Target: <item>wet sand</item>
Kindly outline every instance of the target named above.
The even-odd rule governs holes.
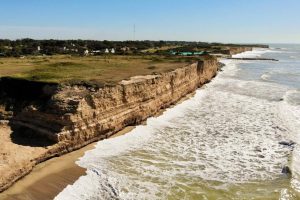
[[[81,149],[56,158],[51,159],[40,164],[35,167],[32,172],[17,182],[11,187],[7,190],[0,194],[0,199],[7,200],[48,200],[52,199],[64,189],[67,185],[72,184],[81,176],[85,174],[85,169],[80,167],[75,163],[79,158],[83,156],[86,151],[93,149],[96,144],[97,143],[93,143]],[[131,126],[119,132],[110,138],[121,136],[131,131],[135,127]]]

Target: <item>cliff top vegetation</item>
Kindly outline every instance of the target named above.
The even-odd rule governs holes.
[[[16,58],[10,57],[0,58],[0,77],[8,77],[24,79],[32,81],[55,83],[71,83],[75,84],[83,82],[87,83],[95,83],[112,84],[131,77],[133,76],[160,73],[176,69],[176,68],[184,66],[201,58],[199,57],[162,56],[156,55],[134,56],[108,55],[106,56],[89,56],[85,57],[65,55],[56,55],[54,56],[31,56],[20,58]]]

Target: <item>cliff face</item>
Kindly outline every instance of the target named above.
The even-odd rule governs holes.
[[[240,47],[229,47],[225,49],[215,51],[215,53],[220,53],[222,54],[231,56],[237,54],[242,53],[246,51],[252,51],[253,48],[251,47],[244,46]]]
[[[0,179],[0,192],[6,189],[19,179],[29,173],[35,165],[52,157],[64,154],[84,146],[92,142],[106,138],[129,125],[137,125],[147,118],[156,114],[162,109],[174,104],[183,97],[212,79],[216,74],[219,66],[216,58],[210,57],[196,63],[165,73],[154,75],[132,77],[130,80],[124,80],[114,86],[99,88],[80,86],[64,86],[44,84],[33,84],[29,82],[20,82],[12,80],[0,79],[0,119],[9,119],[9,127],[5,125],[0,131],[11,129],[12,132],[6,132],[2,134],[4,138],[2,152],[6,159],[12,158],[12,161],[0,167],[0,174],[4,175]],[[24,156],[17,157],[15,161],[16,153]]]
[[[46,136],[50,139],[56,142],[68,141],[69,143],[78,144],[88,141],[97,139],[105,138],[129,125],[133,125],[138,124],[147,118],[156,114],[160,109],[165,108],[176,102],[181,98],[212,79],[216,74],[218,67],[217,60],[212,58],[162,74],[132,77],[130,80],[124,80],[115,86],[106,87],[98,89],[79,86],[65,87],[61,89],[49,100],[47,104],[41,107],[32,105],[27,107],[15,116],[10,122],[15,126],[26,127],[38,133]]]
[[[252,51],[252,47],[231,47],[229,50],[229,54],[232,55],[233,55],[245,52],[246,51]]]

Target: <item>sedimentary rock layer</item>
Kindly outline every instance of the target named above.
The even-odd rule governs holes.
[[[181,98],[212,79],[216,74],[218,67],[216,59],[210,58],[198,62],[163,74],[133,77],[129,80],[124,80],[114,86],[109,86],[102,88],[90,88],[79,86],[65,87],[61,89],[48,101],[47,105],[40,107],[32,105],[23,110],[14,117],[11,121],[13,125],[30,128],[38,133],[46,136],[55,142],[70,141],[80,144],[81,142],[90,140],[96,137],[107,137],[127,126],[138,124],[147,118],[156,114],[160,109],[165,108],[176,102]]]
[[[35,165],[48,159],[55,156],[61,155],[82,147],[92,142],[106,138],[129,125],[135,125],[156,114],[162,109],[174,104],[183,97],[194,91],[199,87],[208,82],[216,75],[218,68],[218,61],[213,57],[208,56],[196,63],[191,64],[166,73],[143,76],[136,76],[128,80],[124,80],[113,86],[107,86],[100,88],[83,86],[51,85],[38,83],[37,85],[26,82],[10,80],[0,80],[0,119],[8,119],[10,127],[13,132],[18,132],[25,138],[27,133],[34,140],[33,135],[37,135],[41,138],[47,138],[51,140],[52,144],[46,143],[38,148],[45,146],[44,150],[37,154],[32,156],[31,160],[25,161],[21,167],[3,175],[0,181],[0,192],[7,188],[16,181],[30,172]],[[22,94],[19,92],[22,88]],[[30,93],[34,91],[34,95]]]

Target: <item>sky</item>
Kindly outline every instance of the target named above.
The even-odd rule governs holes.
[[[300,0],[0,0],[0,38],[13,39],[27,38],[40,39],[82,39],[105,40],[171,40],[217,42],[234,43],[300,43]]]

